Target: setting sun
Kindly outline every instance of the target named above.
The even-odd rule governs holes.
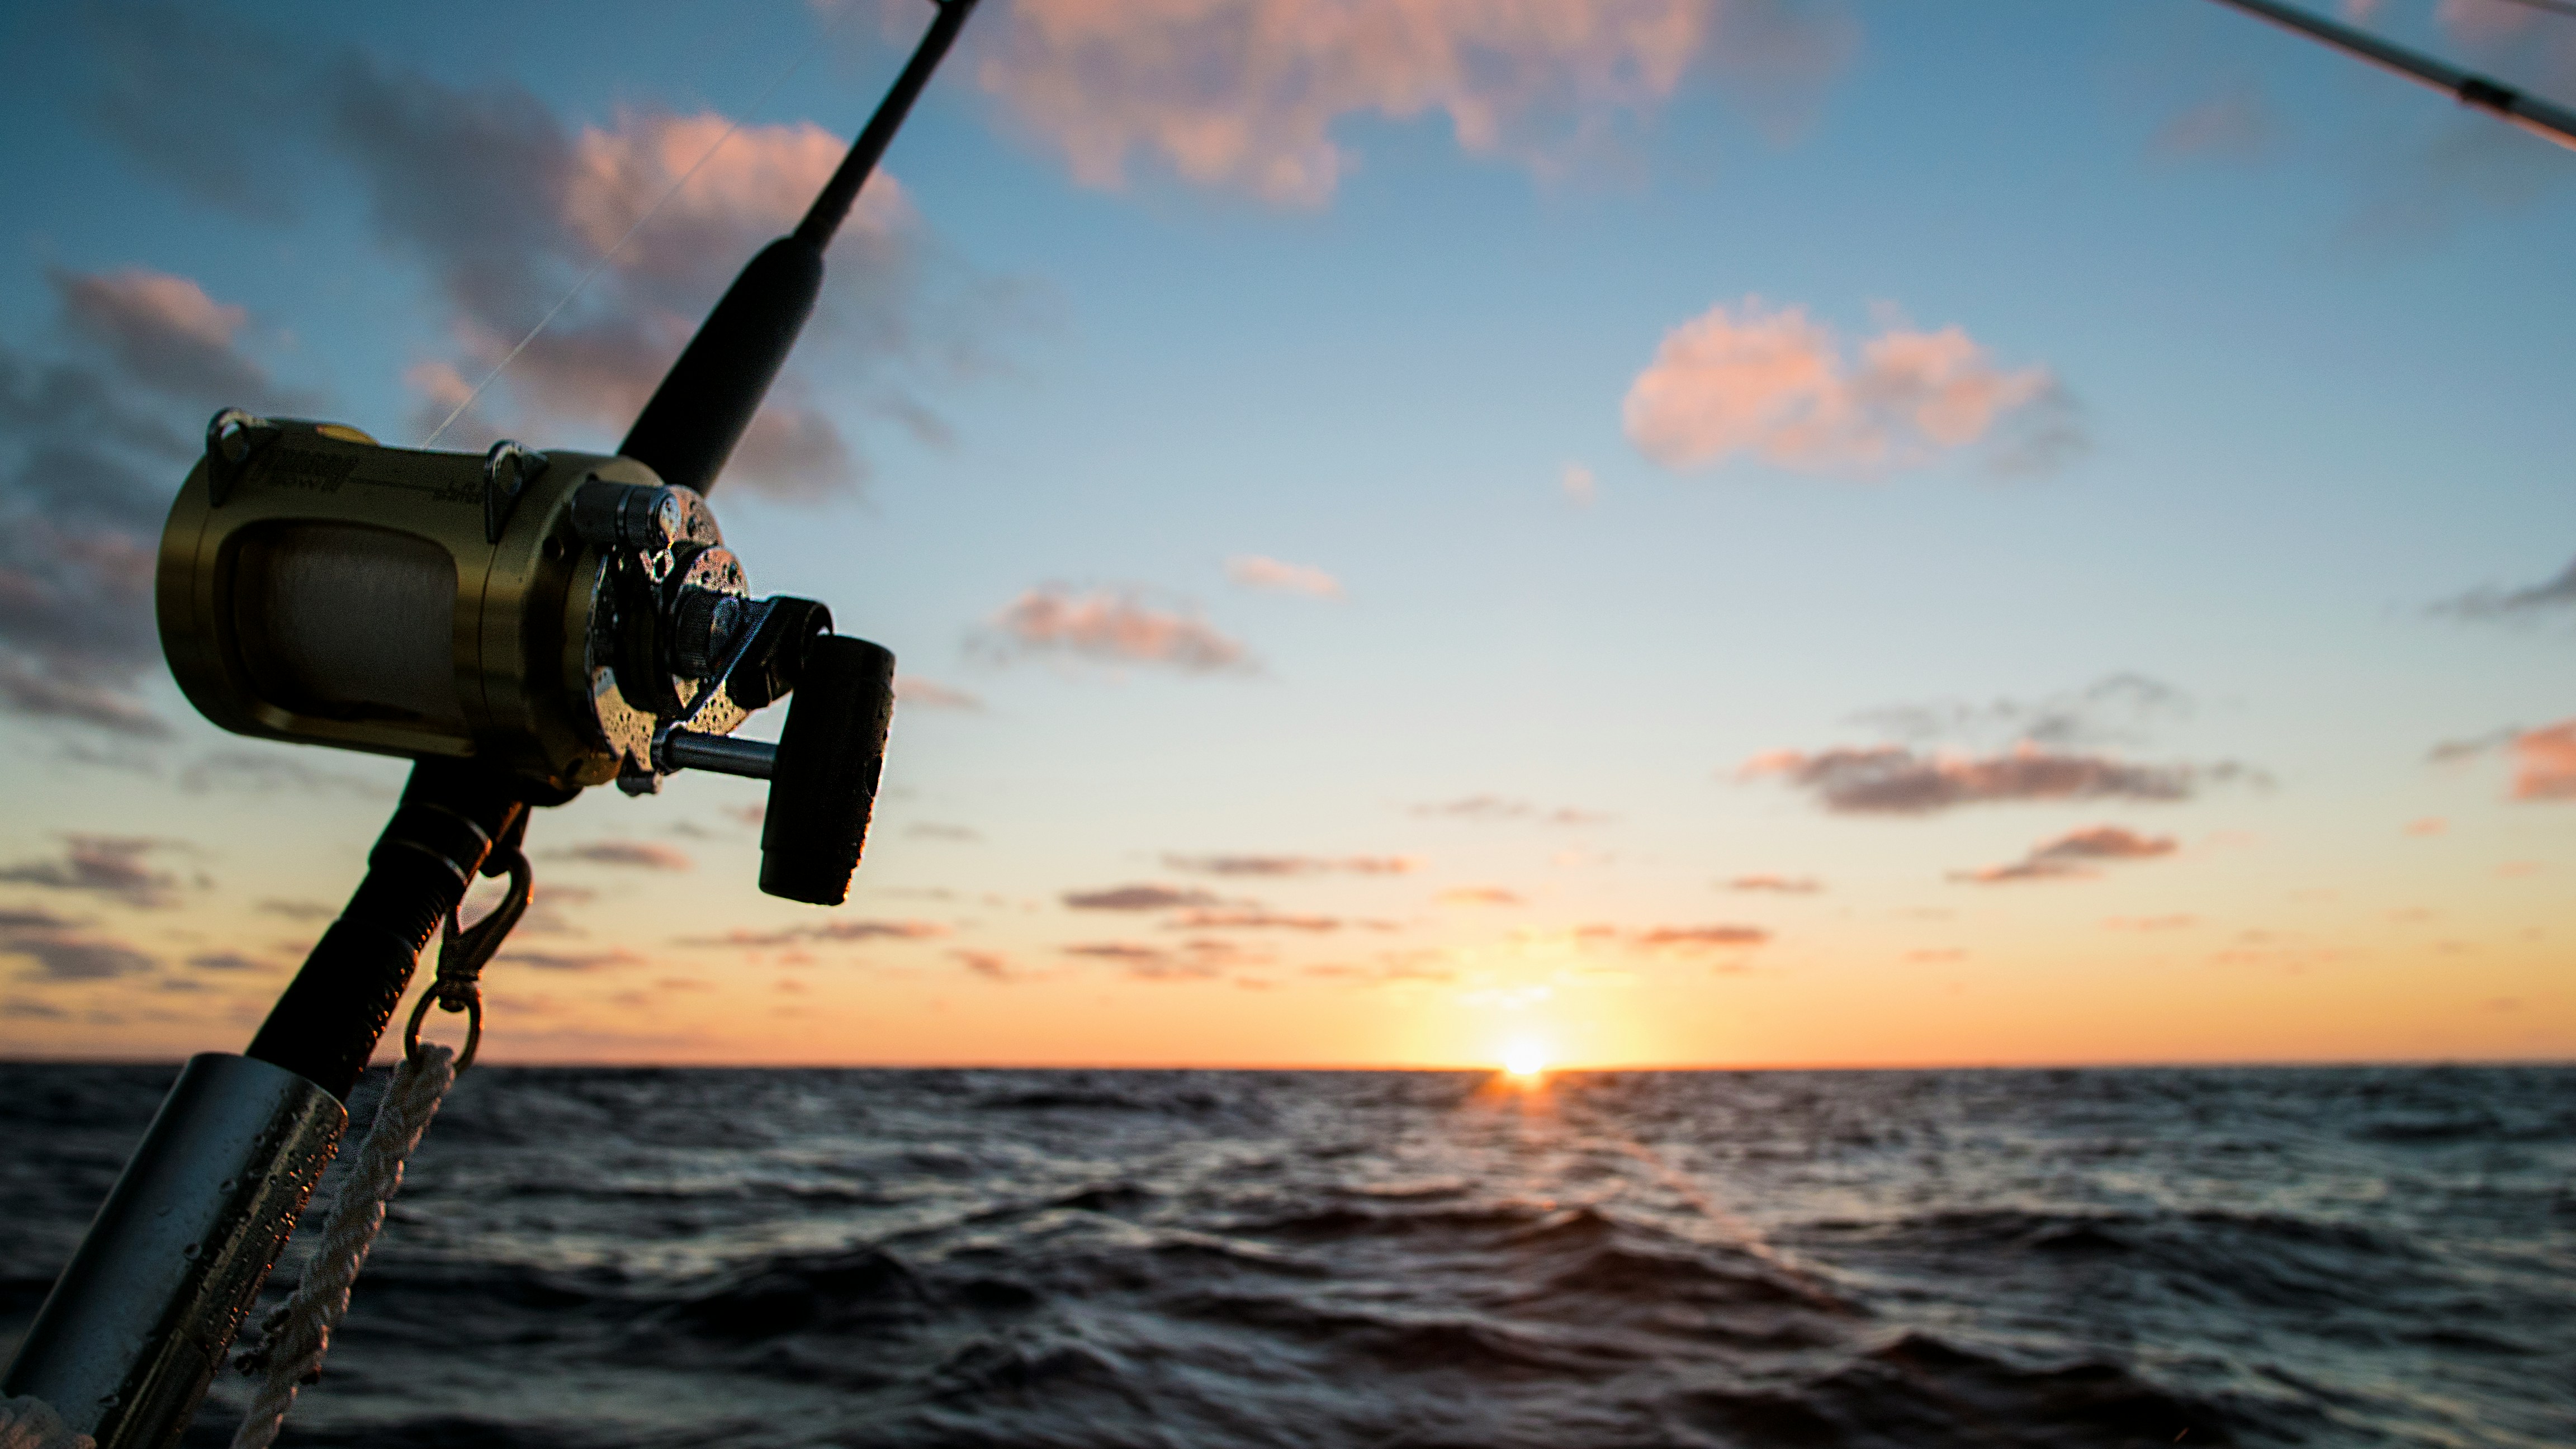
[[[1533,1041],[1521,1041],[1508,1045],[1501,1056],[1504,1072],[1515,1078],[1534,1079],[1543,1074],[1547,1066],[1545,1050],[1541,1044]]]

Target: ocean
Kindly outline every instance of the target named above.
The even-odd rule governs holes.
[[[1153,1071],[478,1069],[466,1074],[416,1159],[319,1385],[304,1392],[281,1443],[310,1446],[1640,1446],[1869,1446],[1873,1449],[2285,1445],[2538,1449],[2576,1444],[2576,1068],[1571,1073],[1526,1090],[1478,1073]],[[0,1064],[0,1348],[15,1342],[156,1104],[171,1067]],[[226,1377],[189,1443],[222,1444],[248,1384]]]

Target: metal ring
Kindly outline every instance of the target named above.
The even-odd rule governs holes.
[[[467,1036],[454,1064],[454,1070],[460,1073],[472,1064],[478,1048],[482,1027],[482,1004],[479,988],[475,988],[463,1008],[468,1016]],[[420,997],[411,1014],[405,1030],[404,1047],[406,1058],[417,1058],[421,1052],[420,1032],[429,1006],[442,995],[434,982]],[[458,1008],[448,1007],[451,1012]]]
[[[239,408],[227,407],[215,413],[207,424],[205,457],[210,501],[217,508],[224,504],[241,471],[259,445],[252,435],[259,430],[274,428],[270,421]]]
[[[530,480],[545,470],[549,462],[545,454],[525,447],[514,440],[503,439],[494,443],[487,453],[484,468],[484,506],[487,543],[498,543],[519,498]]]

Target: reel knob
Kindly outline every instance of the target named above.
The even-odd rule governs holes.
[[[789,711],[776,751],[762,836],[761,891],[777,897],[826,906],[842,904],[859,860],[881,774],[893,706],[894,657],[886,648],[861,639],[823,633],[811,640],[789,701]]]

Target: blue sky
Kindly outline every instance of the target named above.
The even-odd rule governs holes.
[[[875,250],[852,252],[787,390],[865,465],[728,485],[714,499],[757,588],[819,596],[914,678],[854,919],[917,927],[859,944],[686,945],[814,922],[754,893],[748,784],[684,777],[656,801],[590,797],[539,823],[540,850],[650,840],[686,870],[538,856],[560,909],[495,970],[495,1052],[529,1059],[1420,1062],[1485,1060],[1525,1036],[1564,1061],[1855,1062],[2565,1055],[2576,1036],[2565,972],[2576,775],[2545,731],[2570,717],[2565,603],[2465,616],[2443,602],[2546,582],[2570,561],[2576,157],[2214,5],[1573,3],[1527,34],[1432,0],[1395,10],[1475,63],[1431,82],[1330,5],[1267,0],[1102,10],[1072,0],[992,0],[888,159],[902,198]],[[579,201],[511,190],[492,158],[538,133],[634,162],[706,114],[746,123],[708,171],[752,189],[805,125],[852,133],[920,22],[907,6],[809,6],[228,10],[261,59],[230,66],[157,11],[18,16],[5,56],[15,259],[0,271],[0,340],[20,365],[126,366],[101,319],[148,274],[198,287],[230,352],[307,411],[417,443],[429,365],[484,371],[468,322],[515,334],[587,264],[580,224],[513,252],[522,219]],[[28,626],[9,636],[21,671],[69,670],[165,722],[157,737],[22,707],[0,719],[17,808],[0,827],[10,1051],[145,1053],[234,1045],[319,925],[259,904],[336,901],[402,767],[230,740],[194,718],[150,660],[66,660]],[[1735,342],[1795,311],[1867,413],[1868,345],[1958,328],[1970,382],[2011,394],[1951,443],[1896,427],[1893,463],[1812,467],[1754,445],[1678,468],[1632,432],[1622,407],[1676,330],[1715,315]],[[763,232],[682,198],[565,313],[566,325],[695,315]],[[2494,0],[2388,1],[2367,23],[2544,93],[2576,98],[2576,25]],[[1842,809],[1827,775],[1747,762],[1841,748],[1949,774],[2035,752],[2167,782],[2078,793],[1986,785],[1924,809]],[[533,355],[441,444],[614,445],[616,403]],[[1230,669],[1029,632],[1028,599],[1130,611],[1241,651]],[[473,144],[368,151],[336,105],[408,96]],[[1332,157],[1331,186],[1215,163],[1182,175],[1153,144],[1207,136],[1213,116],[1254,156]],[[1222,926],[1067,902],[1135,883],[1310,924]],[[1212,876],[1186,862],[1222,854],[1410,861],[1406,872]],[[1961,880],[2104,826],[2142,843],[1998,885]],[[517,291],[478,312],[450,263],[488,243]],[[1238,583],[1248,557],[1322,571],[1332,596]],[[122,378],[137,406],[189,433],[204,403]],[[1698,380],[1684,424],[1751,405]],[[23,475],[8,503],[27,517],[67,506]],[[2038,470],[1998,467],[2034,436],[2058,441]],[[1461,134],[1450,113],[1499,116],[1498,143]]]

